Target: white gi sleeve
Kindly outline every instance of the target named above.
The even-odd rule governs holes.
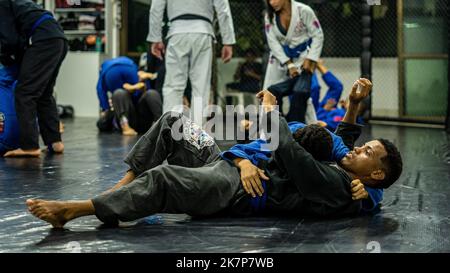
[[[222,38],[222,43],[225,45],[231,45],[236,43],[233,22],[230,8],[229,1],[227,0],[214,0],[213,2],[215,10],[216,11],[219,23],[220,30]]]
[[[161,42],[162,40],[162,27],[164,12],[166,7],[167,1],[168,0],[153,0],[151,4],[149,20],[149,32],[147,37],[147,41],[150,42]]]
[[[280,42],[277,38],[273,29],[276,25],[271,24],[267,15],[265,17],[265,29],[267,41],[271,52],[276,59],[282,64],[284,64],[288,61],[291,59],[285,54],[285,53]]]
[[[305,58],[317,62],[320,57],[322,50],[324,39],[323,32],[320,23],[315,14],[313,10],[309,6],[303,9],[302,8],[302,13],[301,17],[305,24],[308,32],[308,36],[312,38],[312,42],[310,50]]]

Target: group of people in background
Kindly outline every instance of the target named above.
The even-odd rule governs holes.
[[[173,110],[181,112],[186,105],[194,109],[205,109],[210,100],[213,44],[216,40],[212,24],[215,11],[218,19],[223,46],[221,56],[224,63],[229,62],[233,55],[233,46],[236,42],[230,6],[228,0],[153,0],[150,11],[148,40],[151,54],[147,57],[157,62],[162,69],[161,73],[150,73],[145,70],[145,61],[140,61],[139,68],[134,61],[126,57],[120,57],[105,61],[101,66],[97,87],[100,115],[97,125],[100,131],[120,130],[123,135],[134,135],[146,132],[163,113]],[[256,61],[257,53],[252,47],[245,51],[245,62],[240,64],[234,76],[235,82],[225,85],[230,89],[254,93],[262,89],[270,90],[277,98],[281,108],[286,96],[290,104],[289,111],[285,115],[288,121],[300,121],[308,124],[317,123],[334,130],[345,114],[345,103],[340,101],[343,87],[337,78],[319,61],[324,40],[322,28],[313,10],[305,4],[288,0],[267,0],[267,13],[265,19],[265,29],[270,55],[266,66]],[[1,68],[4,89],[10,77],[15,78],[14,107],[9,107],[17,116],[17,130],[10,130],[19,133],[15,143],[3,142],[5,156],[39,156],[41,152],[38,139],[39,132],[49,152],[63,153],[64,147],[61,137],[53,90],[60,66],[67,52],[67,41],[61,28],[50,13],[29,0],[10,1],[4,0],[0,2],[0,11],[8,23],[14,24],[17,28],[6,28],[4,23],[1,29],[1,63],[9,68]],[[320,86],[315,73],[317,67],[329,89],[320,104]],[[164,38],[162,28],[165,11],[171,25]],[[4,115],[3,127],[12,120]]]

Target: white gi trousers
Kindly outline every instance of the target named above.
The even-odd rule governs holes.
[[[170,111],[183,112],[183,94],[189,77],[192,88],[191,111],[202,111],[207,107],[209,103],[211,84],[211,77],[213,46],[213,38],[210,34],[198,33],[179,33],[171,36],[167,46],[165,58],[166,73],[163,88],[163,113]]]

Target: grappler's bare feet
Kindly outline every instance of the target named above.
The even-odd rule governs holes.
[[[3,157],[39,157],[41,153],[41,150],[39,149],[27,150],[23,150],[19,148],[15,150],[9,151],[3,155],[5,156]]]
[[[31,214],[32,214],[36,217],[49,223],[55,228],[62,228],[70,219],[69,215],[67,215],[68,211],[65,207],[63,202],[51,201],[38,200],[34,200],[28,199],[26,203]]]
[[[60,121],[59,124],[59,130],[60,134],[63,134],[65,129],[65,127],[63,123],[63,122]]]
[[[137,135],[137,132],[132,128],[128,126],[123,126],[122,124],[122,135],[127,136],[133,136]]]
[[[54,153],[63,153],[64,151],[64,144],[61,142],[54,142],[56,143],[52,143],[52,148]]]
[[[54,201],[36,200],[28,199],[26,202],[28,209],[34,216],[51,224],[55,228],[61,228],[68,222],[76,218],[83,216],[94,215],[95,213],[95,209],[93,204],[91,200],[79,201],[68,201],[64,202],[60,201]]]

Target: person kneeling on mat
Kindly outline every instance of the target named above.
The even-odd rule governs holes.
[[[108,224],[116,224],[120,221],[131,221],[157,213],[184,213],[194,216],[208,216],[223,212],[233,215],[248,216],[254,213],[251,203],[251,198],[241,181],[244,167],[251,163],[244,159],[235,159],[232,163],[220,157],[220,151],[213,139],[187,118],[180,114],[170,112],[163,115],[137,143],[125,160],[131,169],[115,188],[90,200],[60,202],[56,201],[26,200],[29,211],[35,216],[58,228],[63,226],[69,221],[82,216],[95,215],[102,221]],[[274,108],[277,99],[268,91],[262,91],[257,95],[261,100],[269,123],[275,122],[279,128],[279,141],[278,146],[263,173],[258,171],[257,176],[270,181],[265,190],[253,178],[250,182],[253,188],[260,188],[258,195],[266,199],[263,214],[333,217],[359,214],[361,207],[361,200],[352,200],[351,180],[359,179],[363,184],[378,188],[386,188],[393,184],[401,174],[402,164],[400,153],[390,141],[380,139],[368,142],[362,147],[353,148],[339,164],[318,161],[294,139],[286,121]],[[350,107],[336,134],[342,136],[346,145],[352,147],[361,130],[360,126],[355,125],[355,114],[361,100],[369,94],[372,84],[366,79],[357,81],[364,88],[359,94],[354,86],[350,95]],[[183,132],[184,136],[181,140],[173,140],[172,133]],[[172,132],[175,123],[182,124],[182,128],[177,127],[176,132]],[[161,165],[166,159],[169,165]]]
[[[112,131],[115,123],[121,130],[123,135],[134,135],[145,132],[149,129],[154,121],[158,120],[162,113],[162,103],[160,94],[154,90],[147,90],[146,80],[150,79],[154,75],[140,71],[134,61],[126,57],[119,57],[104,62],[101,67],[100,74],[97,86],[97,94],[99,99],[101,111],[99,120],[96,124],[100,131]],[[108,97],[109,92],[112,92],[111,101]]]

